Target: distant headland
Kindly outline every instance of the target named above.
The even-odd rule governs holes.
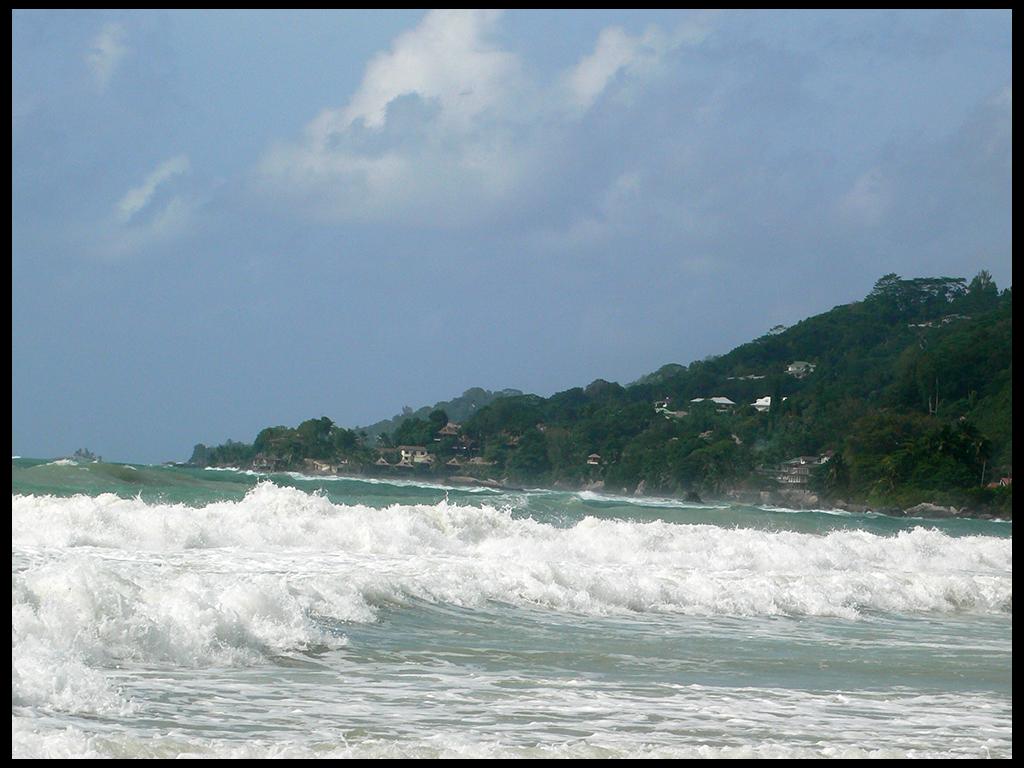
[[[800,507],[829,506],[927,517],[1012,515],[1012,288],[1000,290],[984,270],[972,279],[943,277],[904,279],[893,273],[880,278],[869,296],[786,327],[779,326],[723,355],[683,365],[669,364],[627,386],[600,380],[544,398],[514,390],[491,391],[475,388],[450,401],[402,413],[366,428],[345,429],[325,417],[263,429],[251,444],[230,441],[218,446],[195,445],[190,466],[234,466],[269,472],[281,471],[417,478],[493,485],[599,489],[617,493],[713,498]]]

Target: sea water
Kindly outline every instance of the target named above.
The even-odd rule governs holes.
[[[448,487],[443,484],[149,466],[12,459],[12,757],[1012,757],[1012,524],[998,521],[916,519],[536,490]]]

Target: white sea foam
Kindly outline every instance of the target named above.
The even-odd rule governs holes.
[[[885,537],[858,530],[815,534],[587,518],[567,528],[519,517],[497,506],[442,503],[375,507],[333,504],[326,496],[263,482],[241,499],[194,507],[104,496],[12,496],[12,757],[400,758],[415,757],[711,758],[1012,757],[1012,699],[985,691],[840,691],[693,685],[687,680],[556,672],[527,660],[498,668],[474,654],[475,637],[459,652],[489,663],[452,663],[453,655],[431,655],[432,633],[405,632],[408,653],[377,647],[365,638],[386,636],[396,613],[445,623],[451,606],[480,608],[479,615],[527,615],[555,625],[597,622],[607,627],[734,626],[744,636],[765,625],[783,632],[842,625],[867,656],[900,640],[877,635],[870,614],[896,614],[877,623],[909,626],[940,624],[945,628],[916,648],[972,622],[1004,624],[1012,609],[1012,543],[1007,537],[951,536],[924,526]],[[292,676],[288,664],[318,664],[328,658],[332,685],[322,685],[324,670]],[[848,621],[735,620],[735,616],[839,617]],[[973,638],[963,642],[983,656],[988,649]]]
[[[405,480],[397,478],[375,478],[356,476],[328,474],[324,475],[307,475],[297,472],[288,472],[284,474],[294,479],[313,482],[322,481],[345,481],[375,485],[384,485],[402,488],[406,487],[448,491],[459,491],[473,493],[485,493],[496,494],[504,492],[503,489],[498,489],[485,486],[463,485],[450,485],[433,483],[417,480]]]
[[[643,496],[635,497],[601,493],[583,490],[576,493],[577,497],[585,501],[611,502],[638,506],[691,509],[729,509],[729,504],[722,504],[689,502],[678,499]]]
[[[718,688],[695,685],[652,688],[657,706],[623,691],[560,680],[533,680],[515,695],[488,701],[487,714],[469,723],[431,703],[432,689],[416,697],[411,689],[392,690],[391,723],[367,721],[366,705],[341,697],[316,703],[319,715],[313,719],[301,711],[275,712],[275,722],[290,721],[291,733],[277,741],[242,736],[241,731],[220,739],[195,736],[175,727],[164,735],[141,734],[128,729],[91,733],[74,726],[62,727],[14,718],[12,722],[12,754],[17,757],[396,758],[508,758],[525,757],[600,758],[895,758],[1012,757],[1011,703],[973,694],[916,695],[898,692],[807,692],[773,688]],[[454,706],[466,707],[465,689],[448,683]],[[530,734],[524,739],[521,723],[530,723]]]
[[[886,759],[967,757],[986,758],[991,756],[989,748],[980,743],[972,752],[965,748],[952,755],[944,751],[851,746],[835,747],[824,744],[809,746],[763,743],[741,746],[626,744],[618,745],[610,738],[526,746],[474,739],[470,736],[423,737],[401,741],[379,739],[348,743],[344,739],[308,744],[295,741],[272,742],[253,740],[228,742],[209,739],[166,736],[155,739],[131,735],[88,734],[77,728],[52,729],[31,728],[27,724],[16,720],[12,735],[12,759],[101,759],[105,758],[206,759],[816,759]]]
[[[1010,613],[1012,604],[1012,555],[1010,539],[977,536],[956,538],[923,527],[886,538],[861,531],[837,531],[824,536],[653,522],[645,523],[585,518],[571,528],[559,528],[488,506],[396,505],[384,509],[333,504],[324,496],[262,482],[238,502],[222,501],[198,508],[103,495],[96,497],[12,496],[12,700],[17,704],[77,712],[118,712],[129,704],[97,670],[123,663],[168,663],[178,667],[252,664],[276,655],[345,647],[344,624],[376,622],[382,607],[416,601],[473,608],[493,602],[594,616],[640,612],[710,616],[828,616],[854,619],[865,613]]]
[[[756,508],[763,511],[792,514],[812,513],[823,514],[845,517],[851,517],[858,513],[853,513],[846,510],[838,509],[811,508],[801,509],[796,509],[767,505],[757,505]]]
[[[375,595],[474,606],[490,600],[596,615],[626,611],[674,612],[695,615],[801,615],[855,618],[863,612],[1010,613],[1012,602],[1012,551],[1010,539],[977,536],[951,537],[937,530],[920,528],[885,537],[861,531],[836,531],[825,535],[585,518],[571,528],[559,528],[488,506],[460,506],[443,501],[433,505],[396,505],[383,509],[332,504],[326,497],[264,483],[252,489],[241,502],[217,502],[201,508],[156,504],[113,496],[59,498],[35,496],[12,496],[12,543],[26,550],[59,547],[73,554],[89,547],[118,551],[196,554],[182,566],[192,578],[207,578],[200,554],[214,555],[220,568],[242,572],[250,588],[267,589],[252,581],[268,561],[293,573],[330,576],[362,596],[367,607],[326,614],[351,620],[360,610],[372,612]],[[199,592],[224,587],[205,582],[192,587]],[[248,556],[262,558],[246,572]]]
[[[373,619],[360,594],[336,579],[292,578],[286,573],[250,573],[236,561],[234,571],[221,569],[214,558],[208,558],[195,573],[173,558],[129,561],[90,557],[83,553],[48,561],[12,574],[12,641],[14,659],[26,669],[44,665],[47,653],[58,652],[94,666],[125,660],[172,662],[177,665],[246,664],[273,653],[328,647],[343,647],[345,639],[326,630],[314,617],[324,615],[367,621]]]

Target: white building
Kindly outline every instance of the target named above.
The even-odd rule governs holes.
[[[764,396],[756,400],[751,405],[760,412],[765,412],[771,409],[772,396]],[[783,397],[782,400],[785,401],[788,397]]]
[[[791,363],[787,368],[787,373],[797,378],[802,378],[807,375],[814,372],[816,365],[810,362],[797,360]]]
[[[413,464],[423,464],[430,463],[434,460],[423,446],[399,446],[401,457],[399,465],[409,466]]]
[[[727,397],[721,396],[716,396],[708,398],[695,398],[690,401],[692,403],[710,402],[715,404],[717,410],[721,412],[735,406],[737,404]]]

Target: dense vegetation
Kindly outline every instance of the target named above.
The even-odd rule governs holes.
[[[670,364],[626,387],[602,380],[547,397],[508,392],[471,412],[461,425],[460,439],[437,436],[452,415],[442,407],[406,414],[381,445],[386,456],[391,445],[426,445],[438,460],[417,470],[427,473],[452,473],[448,458],[478,456],[477,472],[516,483],[577,485],[601,481],[607,489],[625,492],[718,494],[727,490],[773,487],[768,470],[795,456],[833,455],[814,470],[809,486],[826,497],[863,501],[875,505],[906,507],[924,501],[1011,513],[1012,488],[987,488],[991,482],[1012,474],[1012,290],[1000,291],[985,271],[970,281],[946,277],[905,280],[894,274],[883,276],[864,300],[841,306],[786,329],[779,328],[722,356],[685,365]],[[231,442],[215,448],[197,446],[192,463],[243,464],[262,454],[290,466],[304,459],[347,459],[368,471],[377,455],[366,434],[338,428],[327,419],[309,420],[293,430],[281,426],[262,431],[252,446]],[[752,403],[770,395],[771,407],[758,411]],[[728,397],[736,406],[715,404],[710,397]]]
[[[432,412],[443,411],[452,421],[461,422],[471,417],[476,411],[501,397],[518,396],[523,394],[520,390],[508,389],[493,392],[479,387],[475,387],[467,390],[460,396],[448,401],[440,402],[431,407],[426,406],[416,410],[408,406],[403,407],[402,413],[387,420],[381,421],[359,429],[368,435],[368,441],[371,446],[392,444],[392,436],[407,421],[414,419],[427,420]]]

